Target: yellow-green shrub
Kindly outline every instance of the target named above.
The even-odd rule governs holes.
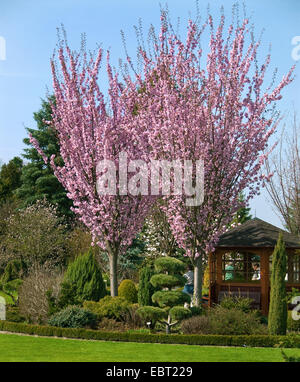
[[[137,303],[138,299],[138,295],[137,290],[133,281],[126,279],[122,281],[118,289],[118,296],[121,297],[125,298],[128,302],[133,303]]]

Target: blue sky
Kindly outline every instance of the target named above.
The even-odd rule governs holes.
[[[159,25],[159,4],[166,2],[154,0],[0,0],[0,36],[4,37],[6,42],[6,60],[0,61],[0,159],[5,162],[22,153],[24,146],[22,140],[26,135],[25,126],[34,127],[33,112],[40,108],[41,98],[45,97],[47,87],[51,90],[51,77],[49,61],[57,42],[57,28],[63,23],[67,32],[70,45],[74,48],[80,47],[81,32],[87,34],[87,48],[94,49],[97,43],[102,43],[103,48],[111,48],[113,61],[119,56],[124,57],[124,52],[120,34],[121,29],[125,31],[128,49],[131,54],[135,55],[136,39],[133,27],[141,17],[146,31],[150,23]],[[278,66],[279,78],[295,63],[291,55],[293,47],[291,41],[294,36],[300,36],[300,0],[245,0],[247,11],[252,17],[257,33],[264,29],[262,52],[267,53],[268,45],[272,43],[272,69]],[[288,122],[294,109],[300,110],[300,68],[297,64],[295,81],[283,92],[284,98],[278,105]],[[252,214],[280,226],[280,221],[272,210],[271,204],[267,202],[266,193],[264,193],[251,202]],[[183,25],[190,12],[195,15],[195,0],[169,0],[168,5],[174,22],[180,15]],[[214,13],[224,4],[225,13],[231,14],[232,0],[212,0],[209,5]],[[199,0],[199,7],[205,18],[208,1]]]

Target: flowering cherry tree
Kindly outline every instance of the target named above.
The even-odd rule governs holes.
[[[53,123],[50,127],[56,131],[60,146],[60,154],[64,164],[60,167],[56,162],[54,156],[47,158],[39,146],[37,141],[31,136],[31,142],[43,157],[45,162],[49,160],[57,178],[68,192],[67,196],[73,200],[73,210],[92,233],[93,241],[109,254],[111,295],[116,296],[118,292],[117,273],[117,265],[118,255],[125,251],[141,228],[149,209],[153,205],[152,197],[137,195],[126,194],[117,182],[111,186],[116,188],[114,194],[99,191],[97,182],[100,176],[105,173],[105,169],[97,167],[100,161],[112,161],[116,166],[115,181],[120,175],[119,170],[120,152],[126,152],[128,160],[143,157],[132,137],[135,125],[130,122],[134,116],[128,106],[125,93],[126,87],[122,86],[118,80],[118,74],[113,72],[109,62],[109,53],[107,53],[107,63],[108,89],[109,101],[105,101],[97,80],[104,51],[99,49],[96,56],[89,58],[84,54],[71,51],[67,43],[62,43],[58,52],[58,60],[51,60],[55,101],[52,105]]]
[[[178,245],[184,248],[194,265],[195,284],[194,297],[196,305],[200,304],[202,292],[202,266],[204,258],[214,250],[220,236],[224,231],[238,209],[247,204],[268,178],[259,172],[268,154],[268,141],[278,125],[278,116],[272,108],[275,102],[280,99],[282,89],[292,81],[293,68],[282,79],[277,86],[264,88],[266,70],[270,62],[269,54],[262,66],[257,65],[259,42],[253,42],[246,18],[242,24],[235,27],[231,25],[225,31],[225,17],[221,15],[220,21],[215,30],[213,17],[209,16],[206,24],[201,27],[190,19],[187,28],[187,37],[184,41],[177,36],[167,19],[167,14],[163,11],[161,15],[161,25],[160,34],[153,39],[153,54],[140,48],[140,55],[143,59],[144,71],[137,79],[140,83],[140,90],[136,106],[136,124],[143,127],[144,134],[140,134],[140,145],[147,144],[154,159],[182,159],[196,161],[201,157],[204,163],[204,197],[199,205],[191,206],[187,205],[187,195],[173,195],[165,197],[167,201],[165,212]],[[209,47],[205,58],[200,42],[202,34],[209,30]],[[241,203],[239,196],[247,187],[249,191],[244,203]],[[191,175],[191,179],[195,182],[195,175]]]

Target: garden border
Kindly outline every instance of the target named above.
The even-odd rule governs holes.
[[[4,331],[14,333],[19,333],[42,336],[52,337],[61,337],[77,339],[91,340],[129,342],[148,343],[173,344],[200,345],[225,346],[254,347],[271,347],[278,346],[288,348],[300,348],[300,335],[294,334],[284,336],[266,335],[208,335],[162,334],[149,334],[139,333],[117,332],[109,332],[89,329],[77,328],[65,328],[18,323],[6,321],[0,321],[0,331]]]

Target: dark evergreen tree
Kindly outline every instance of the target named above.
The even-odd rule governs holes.
[[[143,253],[145,246],[145,242],[140,238],[140,234],[137,237],[133,239],[132,243],[127,249],[125,253],[121,254],[118,260],[119,274],[119,279],[127,279],[125,278],[131,279],[134,274],[137,274],[138,268],[144,260]]]
[[[46,198],[50,203],[56,205],[58,214],[69,219],[74,216],[70,208],[72,204],[71,200],[67,198],[65,190],[54,175],[53,171],[49,163],[46,165],[41,156],[32,145],[28,137],[23,140],[28,147],[24,149],[23,157],[28,161],[22,170],[21,184],[16,193],[21,200],[24,207],[33,204],[38,200]],[[55,157],[55,164],[62,165],[58,141],[54,127],[44,122],[52,120],[50,101],[54,101],[52,96],[46,101],[42,99],[42,106],[39,111],[34,113],[34,119],[37,124],[37,129],[28,128],[26,129],[38,142],[45,154],[49,159],[54,153]]]
[[[64,294],[72,294],[72,303],[76,302],[81,303],[86,300],[89,301],[98,301],[106,295],[106,291],[105,284],[103,280],[101,270],[91,250],[85,254],[78,256],[68,267],[64,276],[64,286],[60,301],[64,300],[67,305],[67,303]]]
[[[7,163],[2,165],[0,171],[0,205],[13,199],[14,197],[15,190],[21,186],[21,177],[23,165],[22,159],[18,157],[15,157]]]
[[[285,280],[287,265],[287,257],[285,247],[283,240],[282,234],[280,234],[272,256],[271,284],[270,297],[270,302],[268,320],[268,326],[269,334],[274,335],[286,335],[287,315],[287,308],[286,289]]]
[[[252,219],[250,212],[251,209],[248,207],[241,207],[236,213],[231,224],[242,224],[246,222],[247,221]],[[244,203],[245,198],[244,194],[241,194],[239,198],[240,203]]]
[[[149,266],[145,266],[140,270],[139,275],[138,299],[138,302],[140,306],[151,306],[152,304],[152,296],[154,293],[155,289],[151,283],[150,280],[151,278],[154,274],[154,270]]]

